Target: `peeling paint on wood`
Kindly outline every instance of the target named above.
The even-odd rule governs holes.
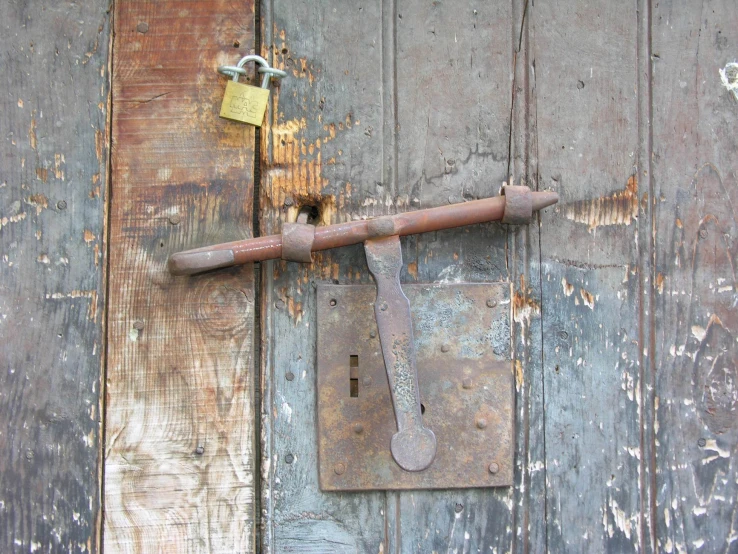
[[[30,1],[0,3],[0,45],[3,57],[0,157],[0,382],[0,552],[99,552],[100,531],[101,413],[100,398],[104,329],[104,272],[96,267],[98,259],[83,241],[83,228],[102,238],[105,234],[106,178],[101,178],[101,192],[95,199],[88,198],[86,184],[95,175],[107,175],[108,140],[100,141],[100,155],[96,156],[96,135],[108,137],[108,48],[110,33],[109,2],[57,3]],[[88,45],[97,41],[100,47],[85,59]],[[74,167],[74,179],[65,179],[65,168]]]

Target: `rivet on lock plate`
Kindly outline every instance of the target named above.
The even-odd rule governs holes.
[[[286,72],[275,68],[271,68],[265,59],[257,55],[248,55],[241,59],[236,66],[219,66],[218,71],[233,78],[227,83],[220,111],[220,117],[261,127],[270,94],[269,85],[272,76],[279,78],[286,77]],[[260,67],[259,71],[263,76],[260,88],[238,82],[239,76],[247,74],[242,66],[251,61],[256,62]]]
[[[255,238],[177,253],[168,260],[172,274],[192,274],[220,267],[273,258],[310,262],[311,252],[363,242],[368,264],[377,286],[347,285],[319,285],[317,293],[317,404],[320,489],[327,491],[458,488],[510,486],[513,478],[513,385],[510,349],[510,283],[416,284],[401,286],[399,279],[402,264],[400,236],[498,220],[512,224],[529,224],[535,211],[558,202],[555,192],[531,192],[527,187],[505,186],[503,196],[401,214],[320,227],[297,223],[285,224],[282,235]]]

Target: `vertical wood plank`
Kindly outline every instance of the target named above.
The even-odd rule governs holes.
[[[321,2],[303,3],[275,0],[262,6],[262,25],[266,56],[275,66],[289,71],[274,99],[270,125],[264,125],[262,155],[261,234],[280,233],[283,221],[294,221],[301,206],[316,206],[322,223],[333,223],[364,214],[384,213],[386,199],[392,199],[382,175],[393,167],[385,135],[393,133],[383,114],[392,110],[390,81],[383,78],[384,28],[380,3]],[[379,552],[386,547],[384,513],[396,507],[386,505],[384,493],[323,494],[319,491],[317,465],[315,365],[316,294],[314,286],[317,282],[370,283],[361,245],[317,254],[312,265],[278,262],[264,263],[263,344],[263,544],[265,552]]]
[[[383,10],[392,32],[384,42],[391,55],[396,94],[394,118],[384,123],[393,127],[397,177],[390,180],[389,190],[402,201],[397,210],[426,208],[496,195],[507,176],[509,162],[513,40],[512,3],[484,3],[469,5],[436,2],[425,3],[397,0]],[[520,506],[513,503],[515,488],[505,488],[447,491],[410,491],[387,496],[396,502],[397,510],[387,510],[388,527],[397,529],[396,552],[471,551],[505,551],[511,548]],[[417,236],[406,241],[407,281],[432,282],[473,282],[506,281],[509,277],[506,255],[508,229],[498,223]],[[516,484],[522,481],[523,465],[516,467]],[[488,466],[491,460],[478,460]]]
[[[170,276],[165,268],[168,254],[184,249],[251,236],[254,128],[217,117],[226,79],[215,72],[218,65],[235,63],[253,45],[254,3],[159,1],[116,2],[113,89],[113,134],[109,330],[105,470],[105,552],[254,552],[254,496],[253,325],[254,301],[253,268],[244,267],[191,278]]]
[[[638,91],[638,19],[635,4],[625,5],[601,1],[585,4],[575,2],[537,3],[529,8],[535,24],[534,59],[539,187],[557,189],[562,199],[551,215],[542,215],[541,254],[543,313],[543,364],[544,379],[547,548],[553,551],[579,550],[624,552],[644,548],[643,522],[649,511],[643,509],[641,491],[646,475],[641,431],[644,421],[642,386],[643,336],[641,317],[642,258],[649,254],[639,247],[638,235],[648,233],[639,220],[641,189],[636,171],[640,146],[637,92],[648,94],[647,90]]]
[[[659,1],[653,7],[653,172],[656,212],[656,327],[656,458],[658,471],[656,477],[658,546],[661,551],[734,552],[738,549],[738,472],[735,461],[738,448],[738,325],[736,275],[738,248],[737,138],[738,98],[723,86],[720,71],[734,61],[738,47],[738,14],[732,1],[713,1],[700,4],[681,1]],[[725,78],[736,77],[728,70]]]
[[[107,198],[109,13],[107,2],[51,3],[32,0],[0,3],[2,70],[0,89],[0,282],[0,552],[95,552],[99,551],[101,414],[99,409],[104,330],[105,204]]]

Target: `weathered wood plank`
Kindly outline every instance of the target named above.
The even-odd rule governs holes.
[[[107,178],[109,13],[107,2],[55,3],[32,1],[0,3],[2,67],[0,122],[3,137],[0,146],[0,389],[0,552],[98,552],[100,512],[101,361],[103,357],[105,214]]]
[[[391,58],[396,91],[396,113],[385,124],[395,129],[392,145],[395,149],[397,177],[388,176],[392,198],[409,199],[399,210],[424,208],[496,195],[507,176],[509,157],[514,20],[511,3],[483,3],[470,6],[441,2],[421,3],[398,0],[385,6],[384,14],[390,29],[383,44]],[[395,545],[387,549],[392,552],[475,551],[509,551],[514,540],[516,519],[523,519],[513,501],[515,488],[505,488],[447,491],[414,491],[393,495],[398,510],[387,510],[388,527],[398,529]],[[416,275],[408,271],[408,280],[421,282],[454,281],[483,282],[508,280],[506,257],[507,227],[493,224],[415,237],[406,243],[405,261]],[[514,475],[518,487],[523,477],[518,466]],[[492,460],[479,460],[480,464],[488,465]],[[509,351],[509,342],[500,346]]]
[[[253,269],[247,267],[190,278],[172,278],[165,269],[168,255],[179,250],[251,236],[254,128],[218,118],[225,79],[216,73],[217,65],[236,62],[253,43],[253,3],[166,1],[116,2],[113,89],[113,138],[109,328],[105,470],[105,552],[254,552],[254,496],[253,325],[254,303]]]
[[[383,163],[383,109],[391,110],[382,93],[382,19],[380,5],[328,2],[307,4],[278,0],[264,5],[262,12],[265,55],[290,73],[274,96],[272,119],[263,131],[261,221],[263,235],[281,231],[282,221],[294,221],[301,205],[318,206],[322,222],[333,223],[358,215],[367,187],[373,192],[362,213],[385,213],[384,171],[392,171],[392,162]],[[350,494],[321,494],[318,488],[316,419],[315,362],[316,296],[313,283],[334,280],[344,283],[370,283],[361,245],[318,254],[312,266],[278,262],[264,263],[263,342],[263,540],[264,552],[377,552],[386,547],[384,515],[389,508],[382,493]]]
[[[656,388],[657,405],[656,474],[658,547],[660,551],[738,552],[738,469],[735,462],[738,449],[738,326],[736,275],[738,248],[737,137],[738,99],[722,85],[719,71],[734,60],[738,46],[738,12],[733,1],[703,2],[661,1],[653,6],[653,151],[652,174],[655,192],[656,289],[655,352],[657,357]]]
[[[542,215],[541,251],[545,428],[545,459],[541,460],[546,473],[547,548],[553,551],[630,551],[645,547],[642,535],[647,509],[643,511],[641,489],[645,478],[641,429],[644,417],[642,394],[641,260],[648,253],[639,248],[638,235],[645,232],[638,219],[641,190],[636,173],[640,143],[637,94],[638,14],[635,6],[601,1],[584,4],[576,2],[538,3],[529,7],[534,26],[534,59],[539,187],[558,190],[562,200],[551,215]]]

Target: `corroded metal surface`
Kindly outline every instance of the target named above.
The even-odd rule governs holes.
[[[402,254],[399,236],[366,240],[365,249],[369,269],[377,284],[377,294],[374,309],[397,426],[397,431],[392,437],[390,450],[394,459],[406,471],[420,471],[426,469],[432,462],[435,456],[437,444],[434,432],[423,425],[416,367],[416,354],[409,301],[403,292],[399,280],[400,271],[402,267]]]
[[[416,349],[418,381],[423,424],[434,432],[437,440],[437,456],[426,470],[414,472],[405,471],[394,462],[390,450],[391,440],[397,429],[374,311],[376,292],[375,286],[319,285],[317,294],[318,312],[318,345],[317,350],[319,474],[321,490],[425,489],[511,486],[513,474],[512,432],[513,396],[510,351],[510,318],[509,284],[404,285],[403,289],[410,301]],[[352,389],[351,376],[357,380],[359,386]],[[351,373],[352,355],[358,368]]]
[[[533,194],[529,188],[525,186],[513,186],[507,185],[502,188],[502,193],[506,199],[504,211],[502,219],[502,223],[507,224],[526,224],[530,223],[533,212]]]
[[[315,233],[315,226],[305,223],[284,223],[282,231],[282,244],[281,259],[296,262],[312,263],[312,249]]]

